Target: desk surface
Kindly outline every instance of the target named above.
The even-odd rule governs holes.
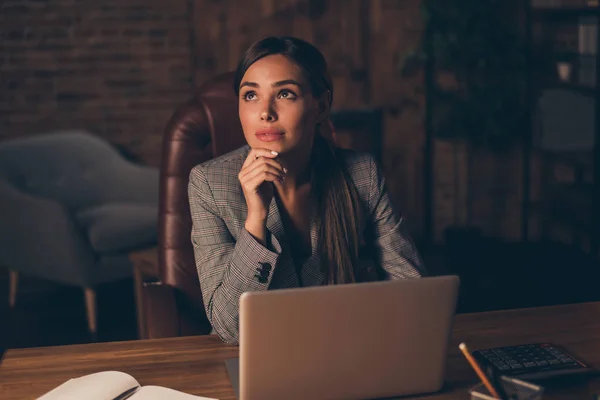
[[[35,398],[73,377],[106,370],[118,370],[131,374],[143,385],[154,385],[165,386],[192,394],[222,399],[236,399],[225,369],[224,360],[238,355],[238,349],[224,344],[215,336],[197,336],[191,337],[175,338],[8,350],[0,367],[0,397],[4,400]],[[596,367],[600,367],[600,302],[571,305],[458,315],[455,320],[448,363],[446,386],[442,392],[432,395],[422,396],[418,399],[468,399],[467,389],[478,380],[456,347],[460,341],[466,341],[471,349],[545,341],[551,341],[564,346],[571,352]],[[560,393],[552,398],[591,399],[591,394],[600,392],[600,379],[596,378],[577,388],[577,398],[571,388],[567,397]]]

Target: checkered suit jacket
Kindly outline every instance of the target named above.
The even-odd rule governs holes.
[[[188,189],[193,226],[191,235],[198,274],[207,316],[217,334],[227,343],[237,344],[239,327],[239,298],[243,292],[298,287],[299,281],[286,237],[276,201],[271,201],[267,223],[267,231],[270,236],[270,248],[265,248],[252,237],[244,227],[247,213],[245,198],[237,176],[250,149],[245,146],[237,150],[194,167],[191,172]],[[361,276],[376,269],[383,279],[418,278],[425,273],[421,260],[414,245],[405,231],[403,219],[392,210],[381,171],[371,156],[337,148],[338,154],[345,162],[348,172],[356,187],[363,210],[359,219],[362,241],[370,251],[360,257],[357,274]],[[322,270],[318,252],[316,217],[313,211],[311,226],[312,255],[303,263],[300,274],[304,286],[323,285],[326,277]]]

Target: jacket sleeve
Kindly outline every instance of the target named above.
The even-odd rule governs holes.
[[[368,201],[370,214],[368,230],[373,251],[377,262],[385,272],[388,279],[397,279],[418,278],[426,275],[427,273],[417,249],[406,228],[406,224],[402,215],[394,210],[388,195],[385,179],[380,168],[373,158],[369,156],[370,170],[370,185]]]
[[[281,249],[278,244],[274,244],[272,249],[265,248],[243,227],[235,240],[221,216],[205,174],[201,167],[198,166],[191,170],[188,188],[189,201],[192,220],[191,240],[193,245],[196,265],[205,308],[210,323],[222,340],[230,344],[239,344],[239,299],[242,293],[249,291],[264,291],[268,289]]]

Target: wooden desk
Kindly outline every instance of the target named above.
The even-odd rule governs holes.
[[[110,369],[129,373],[143,385],[160,385],[198,395],[222,399],[235,399],[224,365],[224,359],[238,356],[238,348],[225,345],[215,336],[190,337],[24,349],[8,350],[0,367],[0,397],[4,400],[35,398],[73,377]],[[457,346],[460,341],[466,341],[472,349],[540,341],[551,341],[564,346],[593,365],[600,366],[600,302],[583,304],[461,315],[456,317],[448,363],[447,386],[442,392],[432,395],[422,396],[418,399],[444,400],[468,398],[467,389],[477,382],[476,376],[460,354]],[[591,399],[592,394],[600,391],[600,378],[595,378],[577,389],[577,394],[568,390],[569,395],[559,394],[550,398]]]

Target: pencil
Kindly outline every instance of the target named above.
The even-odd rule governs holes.
[[[470,353],[465,343],[460,343],[459,348],[469,363],[480,379],[491,395],[498,399],[501,399],[498,393],[482,370],[478,363],[473,357]]]

